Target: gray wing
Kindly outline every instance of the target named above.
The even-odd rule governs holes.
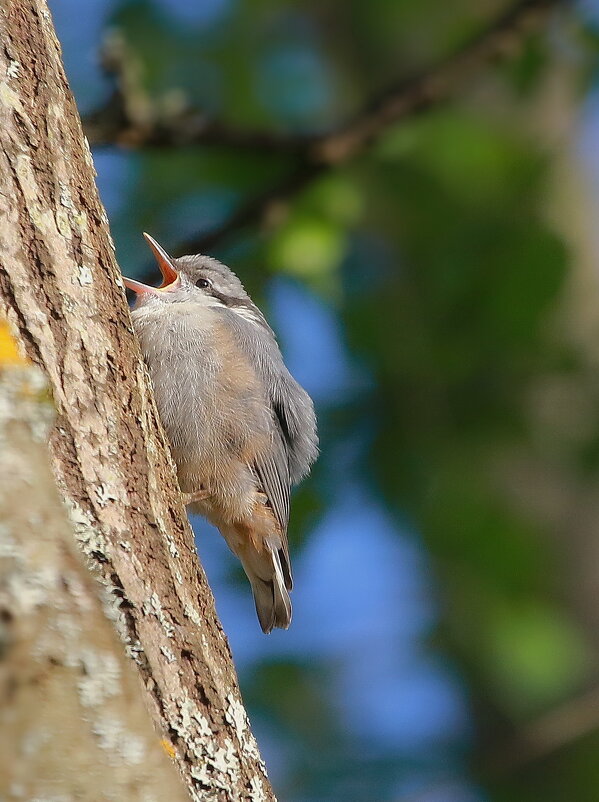
[[[258,457],[252,467],[261,487],[266,495],[282,531],[286,533],[289,519],[290,497],[290,484],[288,463],[284,445],[280,442],[275,442],[270,454],[266,457]]]
[[[272,449],[268,457],[258,460],[253,468],[284,534],[288,527],[290,487],[306,475],[317,454],[316,420],[312,401],[304,389],[295,381],[285,366],[273,332],[258,309],[253,304],[250,310],[244,307],[244,315],[229,309],[230,322],[242,349],[248,355],[263,379],[272,411]]]

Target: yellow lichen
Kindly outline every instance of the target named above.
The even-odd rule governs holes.
[[[167,739],[163,738],[160,742],[163,749],[169,757],[169,758],[174,759],[176,756],[176,751],[173,746]]]
[[[5,320],[0,319],[0,367],[14,365],[22,366],[27,364],[27,361],[20,351],[8,324]]]

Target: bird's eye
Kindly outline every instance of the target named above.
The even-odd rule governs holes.
[[[212,285],[211,281],[205,278],[200,278],[195,282],[195,286],[201,289],[206,289],[212,286]]]

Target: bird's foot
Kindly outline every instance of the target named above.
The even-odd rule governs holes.
[[[184,505],[186,506],[190,504],[208,499],[211,495],[210,490],[203,489],[190,493],[182,493]]]

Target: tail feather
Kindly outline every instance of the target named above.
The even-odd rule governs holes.
[[[251,584],[258,619],[263,632],[268,633],[275,627],[287,629],[291,623],[292,609],[285,576],[289,576],[289,570],[284,571],[280,555],[280,550],[273,546],[267,544],[268,551],[259,554],[255,551],[245,553],[242,558],[242,563]]]
[[[246,524],[238,523],[235,525],[221,528],[221,532],[232,551],[240,560],[251,585],[258,618],[263,632],[270,633],[274,627],[287,629],[291,623],[292,607],[289,592],[292,587],[292,578],[289,557],[284,536],[277,532],[257,533]],[[271,525],[270,519],[267,523]]]
[[[290,592],[293,588],[293,580],[288,550],[287,548],[278,548],[278,555],[279,561],[284,578],[284,582],[285,588]]]

